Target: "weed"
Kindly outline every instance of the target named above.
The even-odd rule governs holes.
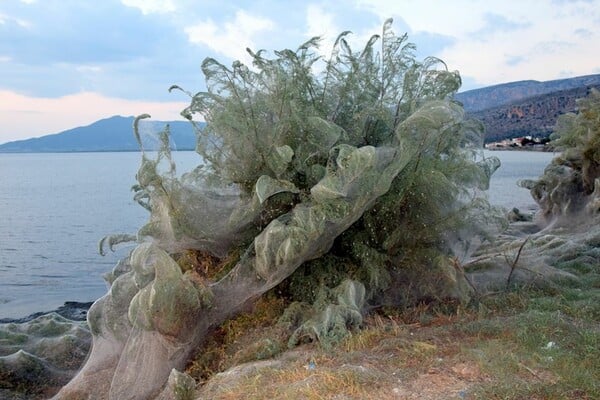
[[[269,358],[279,354],[284,347],[285,335],[281,326],[277,326],[276,322],[283,312],[285,305],[285,300],[270,293],[258,299],[250,312],[240,314],[235,318],[227,321],[214,331],[205,344],[196,351],[196,355],[188,365],[186,372],[198,381],[204,381],[213,375],[239,363]]]

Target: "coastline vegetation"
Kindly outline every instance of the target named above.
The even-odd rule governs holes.
[[[578,259],[553,263],[558,269],[572,272],[577,279],[541,284],[511,285],[511,278],[526,240],[514,238],[520,245],[508,273],[504,290],[485,293],[471,293],[468,299],[459,295],[445,297],[440,287],[422,291],[414,297],[404,296],[401,303],[380,305],[355,325],[347,319],[341,336],[329,336],[327,331],[312,324],[308,330],[300,328],[302,339],[298,339],[298,327],[306,317],[321,312],[313,303],[326,304],[332,298],[319,292],[327,281],[331,288],[343,280],[343,275],[361,268],[360,259],[339,257],[345,249],[358,247],[355,239],[332,254],[300,268],[287,281],[271,290],[252,306],[252,310],[224,323],[204,346],[200,347],[186,369],[199,382],[209,382],[199,391],[212,398],[236,398],[240,396],[286,398],[301,393],[308,398],[333,398],[341,395],[350,398],[395,398],[405,390],[407,398],[438,398],[447,396],[449,390],[461,398],[592,398],[598,394],[597,378],[598,318],[598,264],[592,257],[578,264]],[[222,382],[215,373],[259,360],[273,360],[276,355],[286,360],[284,368],[276,361],[234,376],[223,389],[218,386]],[[376,239],[359,233],[368,226],[357,224],[360,228],[350,230],[346,237],[356,235],[384,260],[379,263],[390,266],[389,254]],[[422,265],[431,264],[432,257],[406,256],[394,258]],[[461,229],[456,226],[443,225],[439,231],[427,232],[442,238],[446,232]],[[435,382],[431,394],[424,396],[425,380]],[[418,239],[409,243],[395,244],[406,254],[406,249],[418,243]],[[417,211],[417,216],[441,205],[437,202]],[[398,385],[398,377],[395,371],[415,386]],[[402,224],[414,217],[405,209]],[[407,196],[409,205],[423,201]],[[459,270],[461,261],[454,252],[446,256],[454,256]],[[435,248],[436,238],[424,242]],[[494,210],[486,208],[487,217],[493,217]],[[303,353],[294,353],[295,346],[302,346]],[[385,277],[384,284],[399,288]],[[380,361],[386,351],[390,362]],[[425,187],[423,181],[418,181],[414,187]],[[471,135],[479,128],[470,124]],[[294,284],[304,291],[295,293]],[[391,202],[393,208],[403,203]],[[368,284],[370,277],[363,284],[372,291]],[[536,254],[534,245],[528,252]],[[560,139],[552,143],[560,146]],[[431,227],[431,222],[421,225]]]
[[[200,114],[206,122],[204,129],[198,129],[197,150],[205,162],[178,179],[170,152],[168,126],[161,136],[162,149],[154,160],[143,149],[138,127],[141,115],[133,125],[143,155],[137,179],[135,199],[150,212],[150,221],[137,232],[138,247],[109,274],[110,292],[91,307],[88,318],[94,339],[90,358],[75,379],[61,390],[59,397],[96,391],[97,383],[87,377],[101,373],[108,382],[110,397],[152,398],[165,383],[182,379],[179,373],[198,345],[214,330],[270,291],[290,302],[281,320],[291,334],[287,347],[315,341],[330,349],[362,325],[368,308],[409,306],[420,299],[468,302],[473,290],[458,264],[472,253],[479,241],[489,239],[502,224],[502,215],[487,202],[485,191],[499,160],[482,156],[483,128],[479,122],[466,117],[462,106],[452,98],[462,83],[458,72],[450,72],[441,60],[431,57],[418,62],[406,35],[395,35],[390,19],[383,24],[382,34],[372,36],[360,51],[352,50],[346,38],[351,32],[341,32],[328,59],[318,55],[319,38],[313,38],[293,50],[249,52],[254,62],[251,68],[237,61],[230,68],[209,57],[201,64],[208,90],[191,95],[191,105],[181,113],[190,120]],[[110,247],[133,237],[117,235],[102,241]],[[152,363],[139,364],[145,351],[153,354]],[[191,253],[201,266],[193,268],[186,267]],[[106,367],[107,360],[118,360],[112,369]]]
[[[600,397],[600,265],[598,217],[600,210],[600,105],[598,92],[581,101],[581,114],[562,119],[553,142],[564,150],[537,182],[524,182],[541,206],[543,219],[507,225],[505,217],[487,202],[485,192],[499,161],[482,157],[483,131],[481,124],[468,118],[453,96],[460,86],[460,76],[438,59],[415,60],[414,46],[391,30],[391,20],[358,52],[351,49],[342,32],[328,60],[317,55],[318,38],[311,39],[295,51],[251,52],[253,69],[237,62],[230,68],[211,58],[202,63],[208,90],[193,95],[184,115],[191,120],[200,113],[208,124],[198,132],[198,151],[206,162],[178,179],[169,149],[168,128],[162,135],[163,149],[154,160],[143,150],[134,198],[152,214],[136,237],[114,236],[102,242],[111,246],[134,238],[140,245],[106,277],[112,288],[90,308],[88,320],[93,339],[92,352],[78,375],[57,394],[56,399],[103,398],[236,399],[240,398],[473,399],[590,399]]]

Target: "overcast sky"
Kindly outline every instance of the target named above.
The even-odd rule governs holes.
[[[358,0],[354,1],[266,0],[240,1],[166,0],[0,0],[0,142],[44,135],[87,124],[109,116],[148,113],[158,120],[182,119],[179,114],[189,100],[181,93],[168,93],[169,85],[177,84],[192,92],[204,90],[204,80],[200,70],[201,61],[209,55],[228,65],[235,59],[249,62],[244,48],[275,50],[295,47],[313,36],[324,36],[323,51],[329,50],[330,41],[342,31],[352,30],[357,50],[371,34],[380,32],[383,20],[394,17],[394,32],[409,34],[409,40],[417,45],[419,58],[432,55],[443,59],[451,70],[459,70],[463,78],[463,90],[525,79],[546,80],[600,73],[600,0],[498,0]]]

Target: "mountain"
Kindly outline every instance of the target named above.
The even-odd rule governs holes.
[[[543,138],[548,137],[553,131],[558,117],[563,114],[577,111],[576,100],[587,96],[592,86],[583,86],[573,89],[563,90],[508,103],[503,105],[476,112],[470,113],[471,116],[483,122],[486,130],[485,141],[487,143],[500,141],[506,139],[528,136]],[[600,89],[600,84],[594,87]]]
[[[551,133],[558,117],[564,113],[577,111],[576,99],[585,97],[593,86],[600,89],[600,74],[541,82],[531,80],[507,83],[462,92],[455,95],[455,99],[461,102],[469,115],[482,121],[486,130],[486,143],[523,136],[546,137]],[[0,152],[65,152],[88,151],[138,151],[139,147],[133,135],[133,117],[114,116],[89,125],[37,138],[11,142],[0,145]],[[192,125],[187,121],[164,122],[144,120],[139,122],[144,149],[158,149],[158,133],[169,123],[171,134],[171,148],[181,150],[191,150],[195,148],[196,138]]]
[[[528,80],[495,85],[463,92],[456,94],[455,99],[461,102],[467,112],[476,112],[497,107],[502,105],[515,103],[525,99],[547,94],[554,92],[558,92],[583,87],[600,86],[600,74],[596,74],[564,79],[547,81],[541,82],[533,80]]]
[[[470,116],[482,121],[486,131],[485,142],[489,143],[518,137],[529,136],[544,138],[552,133],[558,117],[563,114],[577,111],[576,99],[588,96],[591,87],[600,89],[600,74],[543,82],[533,81],[523,81],[491,86],[459,93],[454,98],[461,102]]]
[[[74,128],[58,133],[35,138],[10,142],[0,145],[0,152],[11,153],[34,152],[84,152],[107,151],[139,151],[139,146],[133,134],[133,127],[134,117],[113,116],[109,118],[103,119],[86,126]],[[166,122],[146,120],[141,120],[139,125],[140,135],[145,149],[156,150],[159,145],[158,133],[168,124],[170,129],[171,137],[171,148],[179,150],[194,150],[196,142],[196,138],[192,124],[187,121],[176,121]]]

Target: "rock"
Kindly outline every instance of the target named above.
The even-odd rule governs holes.
[[[60,315],[70,320],[77,321],[85,321],[87,317],[87,313],[93,302],[83,302],[85,303],[77,302],[65,302],[63,306],[59,307],[55,312]]]
[[[16,319],[10,318],[0,318],[0,324],[15,323],[23,323],[28,322],[42,316],[55,313],[67,319],[74,321],[85,321],[87,317],[87,313],[93,302],[73,302],[69,301],[64,303],[64,305],[53,311],[37,312],[25,317]]]
[[[510,222],[525,222],[530,221],[534,218],[533,217],[532,215],[526,215],[522,213],[521,212],[518,208],[514,208],[508,213],[507,217]]]
[[[157,398],[157,400],[193,400],[195,397],[195,391],[196,383],[194,379],[188,375],[180,372],[175,369],[172,369],[166,386],[162,393]]]

